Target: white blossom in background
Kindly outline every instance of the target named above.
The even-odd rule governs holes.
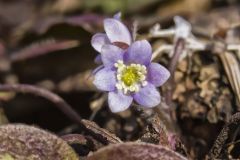
[[[191,33],[192,27],[190,23],[181,17],[179,16],[175,16],[174,19],[175,27],[174,38],[176,39],[181,38],[186,39],[192,35]]]
[[[154,37],[173,37],[174,43],[180,38],[185,40],[185,48],[179,59],[181,60],[182,59],[186,57],[188,51],[190,50],[195,51],[199,50],[203,50],[206,48],[206,44],[203,42],[197,39],[196,38],[192,33],[192,27],[190,23],[186,20],[183,18],[179,16],[175,16],[174,19],[175,27],[167,29],[161,29],[161,28],[160,24],[156,24],[150,31],[151,36]],[[167,51],[171,48],[170,52],[169,53],[169,57],[172,57],[173,55],[173,49],[174,49],[173,45],[168,45],[164,46],[160,46],[153,54],[154,59],[160,52]]]

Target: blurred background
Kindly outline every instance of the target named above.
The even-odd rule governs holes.
[[[36,85],[47,89],[56,93],[65,99],[83,118],[92,119],[101,126],[111,131],[124,140],[136,140],[142,131],[142,127],[139,123],[134,112],[115,115],[109,112],[101,93],[97,92],[88,79],[96,65],[93,60],[97,54],[90,44],[91,36],[97,32],[103,32],[103,18],[111,17],[118,12],[122,12],[122,20],[132,30],[133,23],[137,21],[139,37],[145,38],[150,30],[156,23],[160,23],[162,28],[168,28],[174,26],[173,17],[177,15],[181,16],[190,22],[197,33],[211,37],[217,36],[224,39],[227,31],[233,27],[237,28],[235,35],[239,35],[239,10],[240,0],[234,0],[20,0],[0,0],[0,84],[14,84],[19,83]],[[194,85],[199,87],[194,89],[178,86],[175,92],[174,104],[176,108],[176,119],[182,134],[186,136],[187,147],[192,157],[202,158],[208,151],[220,130],[229,117],[238,110],[234,93],[224,74],[223,67],[215,56],[206,51],[191,60],[197,69],[190,76]],[[53,104],[42,98],[26,94],[0,93],[0,114],[0,123],[12,122],[34,124],[58,134],[65,133],[69,126],[72,132],[79,132],[78,127],[70,122]],[[218,73],[212,80],[217,84],[217,88],[222,88],[221,92],[200,92],[205,89],[209,91],[209,87],[197,85],[197,79],[201,73],[201,69],[206,69],[202,72],[208,74]],[[149,39],[155,50],[161,44],[171,43],[169,39],[160,40],[154,39]],[[190,61],[183,60],[178,68],[178,72],[187,72],[183,66]],[[169,60],[164,54],[160,62],[167,67]],[[188,99],[189,94],[195,95],[196,101]],[[239,43],[239,37],[234,40]]]

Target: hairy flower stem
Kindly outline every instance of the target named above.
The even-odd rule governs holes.
[[[170,61],[168,68],[171,74],[171,76],[168,81],[168,89],[165,94],[166,100],[167,105],[171,106],[172,102],[172,97],[174,85],[174,74],[179,58],[183,51],[185,46],[185,40],[181,38],[178,38],[175,44],[173,52],[173,56],[171,60]]]
[[[55,106],[59,109],[70,119],[74,122],[78,124],[82,129],[83,130],[90,134],[100,142],[104,144],[106,144],[110,143],[107,138],[98,133],[96,133],[92,130],[96,130],[100,131],[102,129],[100,128],[99,128],[95,125],[91,125],[91,123],[88,123],[82,119],[76,111],[72,109],[72,107],[60,97],[57,95],[45,89],[37,87],[31,85],[23,84],[16,84],[12,85],[6,84],[2,84],[4,85],[0,85],[0,91],[11,91],[15,92],[28,93],[43,97],[44,98],[50,101],[55,104]]]

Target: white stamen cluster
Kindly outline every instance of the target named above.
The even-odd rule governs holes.
[[[123,90],[123,93],[126,94],[130,92],[137,92],[141,89],[139,88],[142,87],[146,86],[148,82],[146,80],[147,69],[146,66],[139,64],[134,64],[134,63],[129,65],[125,65],[122,60],[118,60],[114,65],[117,69],[117,74],[116,76],[118,81],[116,84],[116,88],[119,90]],[[131,85],[127,85],[126,83],[123,79],[125,75],[123,74],[129,69],[133,69],[136,73],[137,78],[132,81],[134,81]]]

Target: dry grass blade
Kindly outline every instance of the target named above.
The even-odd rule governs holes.
[[[222,62],[226,73],[229,80],[231,86],[233,90],[235,95],[238,102],[238,109],[240,109],[240,67],[238,62],[236,58],[233,54],[229,52],[225,52],[224,54],[219,54],[219,56]]]

